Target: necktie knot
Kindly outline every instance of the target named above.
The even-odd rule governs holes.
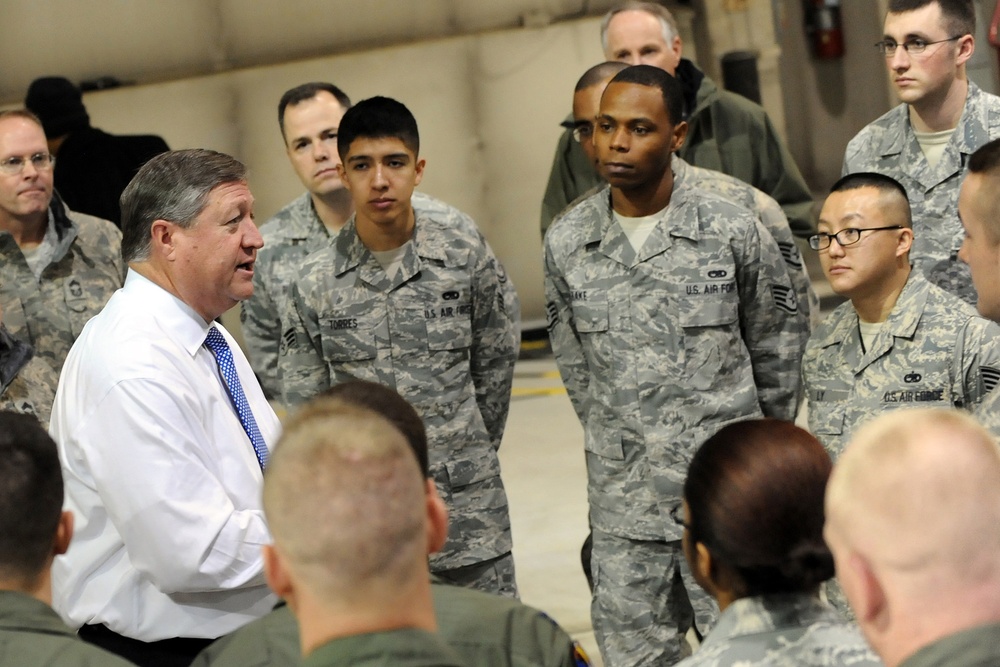
[[[249,438],[261,469],[265,469],[268,458],[268,449],[260,432],[239,379],[231,349],[225,338],[217,328],[213,326],[209,330],[204,344],[213,353],[231,401],[243,428]]]

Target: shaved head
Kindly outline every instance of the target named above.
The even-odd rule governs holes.
[[[836,465],[826,493],[826,536],[836,559],[838,576],[869,640],[889,666],[895,664],[925,644],[952,633],[981,624],[1000,621],[1000,451],[991,435],[966,413],[953,410],[898,410],[881,417],[861,428]]]
[[[415,456],[402,433],[387,420],[372,411],[336,398],[317,398],[287,422],[265,477],[263,501],[276,548],[286,557],[290,568],[302,583],[312,588],[318,597],[341,600],[367,595],[370,587],[398,587],[415,576],[426,577],[427,536],[425,531],[426,483]]]

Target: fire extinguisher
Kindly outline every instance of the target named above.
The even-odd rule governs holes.
[[[844,54],[844,44],[840,8],[841,0],[803,0],[803,4],[806,32],[810,40],[814,56],[820,59],[834,59],[841,58]]]

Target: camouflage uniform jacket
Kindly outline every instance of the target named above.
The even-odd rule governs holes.
[[[253,296],[241,305],[241,324],[249,359],[268,398],[279,398],[282,394],[278,359],[283,350],[282,333],[290,330],[292,321],[291,286],[305,258],[313,252],[331,246],[332,235],[316,214],[309,191],[305,192],[270,218],[260,229],[265,244],[258,253],[255,264]],[[412,202],[415,209],[445,211],[454,216],[456,221],[472,229],[476,228],[471,218],[450,206],[425,194],[414,192]],[[504,286],[509,309],[515,322],[519,320],[519,303],[512,283],[508,281]]]
[[[682,184],[689,181],[692,186],[713,192],[753,213],[776,242],[784,260],[798,300],[799,306],[811,326],[818,324],[820,308],[818,296],[813,288],[803,260],[784,212],[778,203],[772,197],[737,178],[724,173],[691,165],[675,154],[672,161],[675,184]]]
[[[86,323],[101,310],[113,293],[123,285],[125,267],[121,255],[121,232],[111,222],[66,210],[58,196],[53,195],[50,210],[58,236],[58,245],[52,261],[41,273],[41,281],[37,280],[10,232],[0,232],[0,297],[5,325],[13,336],[31,345],[38,356],[48,362],[56,370],[61,369],[70,348]]]
[[[510,598],[443,583],[432,583],[431,588],[438,625],[439,636],[471,666],[508,667],[585,667],[589,664],[583,652],[563,629],[541,612]],[[271,613],[216,641],[198,655],[191,667],[295,667],[301,663],[298,622],[288,607],[282,602]]]
[[[687,138],[677,154],[691,164],[729,174],[763,191],[780,203],[795,234],[805,237],[814,231],[812,195],[791,155],[781,140],[763,108],[741,96],[721,89],[689,60],[683,58],[675,74],[693,98],[693,108],[686,117],[689,127]],[[566,130],[560,138],[542,205],[541,227],[543,235],[556,215],[581,195],[602,181],[583,150],[573,138],[571,130]]]
[[[970,80],[968,94],[960,120],[936,167],[931,168],[915,136],[909,118],[909,105],[901,104],[868,125],[849,142],[845,155],[842,174],[870,170],[890,176],[902,184],[907,191],[913,214],[914,242],[910,254],[911,262],[936,284],[974,304],[976,299],[967,265],[957,260],[957,252],[963,240],[963,230],[958,216],[957,205],[960,187],[970,155],[992,139],[1000,138],[1000,97],[985,93]]]
[[[678,667],[878,667],[883,664],[869,647],[856,625],[844,621],[834,609],[813,596],[805,594],[787,594],[738,599],[728,606],[694,655],[678,663]]]
[[[929,283],[919,272],[914,270],[869,350],[863,351],[857,313],[850,302],[841,305],[825,318],[808,343],[802,365],[803,378],[809,403],[808,420],[810,429],[836,459],[857,427],[887,410],[911,407],[953,407],[976,408],[1000,378],[1000,326],[978,316],[975,310],[956,297]],[[1000,423],[987,424],[995,434],[1000,434]]]
[[[393,387],[414,406],[426,424],[432,474],[451,514],[451,531],[443,552],[431,559],[434,570],[451,569],[480,562],[507,553],[511,548],[509,517],[497,455],[507,416],[516,357],[514,320],[506,307],[503,284],[507,278],[481,233],[457,223],[456,216],[417,210],[413,242],[406,247],[399,272],[391,279],[357,236],[352,217],[329,248],[312,254],[303,262],[291,288],[296,314],[295,327],[283,335],[290,343],[278,362],[287,406],[298,405],[325,388],[350,379],[363,379]]]
[[[17,592],[5,590],[0,592],[0,664],[5,665],[60,667],[134,667],[132,663],[101,649],[78,638],[75,632],[65,625],[53,609],[41,601]]]
[[[35,357],[31,346],[12,337],[3,324],[0,324],[0,410],[5,410],[34,415],[47,427],[58,382],[58,374],[43,360]]]
[[[596,530],[631,539],[680,540],[681,532],[668,513],[679,501],[689,459],[706,438],[729,422],[764,415],[790,420],[795,416],[799,395],[799,360],[809,332],[776,243],[750,213],[711,193],[684,185],[674,189],[668,208],[637,255],[613,216],[607,187],[559,217],[545,238],[545,287],[551,344],[565,387],[584,427],[591,523]]]

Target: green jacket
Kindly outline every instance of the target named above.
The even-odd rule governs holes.
[[[1000,624],[989,624],[959,632],[939,640],[920,649],[901,663],[899,667],[994,667],[1000,663]]]
[[[134,667],[131,663],[79,639],[73,631],[64,624],[54,610],[44,603],[29,596],[14,591],[0,591],[0,665],[16,665],[20,667]]]
[[[795,235],[804,238],[814,232],[812,194],[794,161],[762,107],[736,94],[721,89],[688,60],[682,59],[675,73],[693,100],[693,108],[686,119],[689,125],[687,139],[677,155],[692,165],[729,174],[759,189],[779,202]],[[541,226],[543,235],[555,217],[570,204],[602,181],[568,129],[560,138],[542,205]]]
[[[434,583],[432,589],[440,636],[469,664],[478,667],[583,667],[587,665],[586,658],[566,632],[544,614],[515,600],[455,586]],[[191,667],[280,667],[298,665],[301,658],[297,622],[289,609],[282,603],[270,614],[215,642],[197,657]]]
[[[384,667],[389,664],[395,667],[463,667],[463,663],[457,655],[433,633],[415,629],[404,629],[351,636],[333,640],[319,647],[302,662],[303,667]]]

